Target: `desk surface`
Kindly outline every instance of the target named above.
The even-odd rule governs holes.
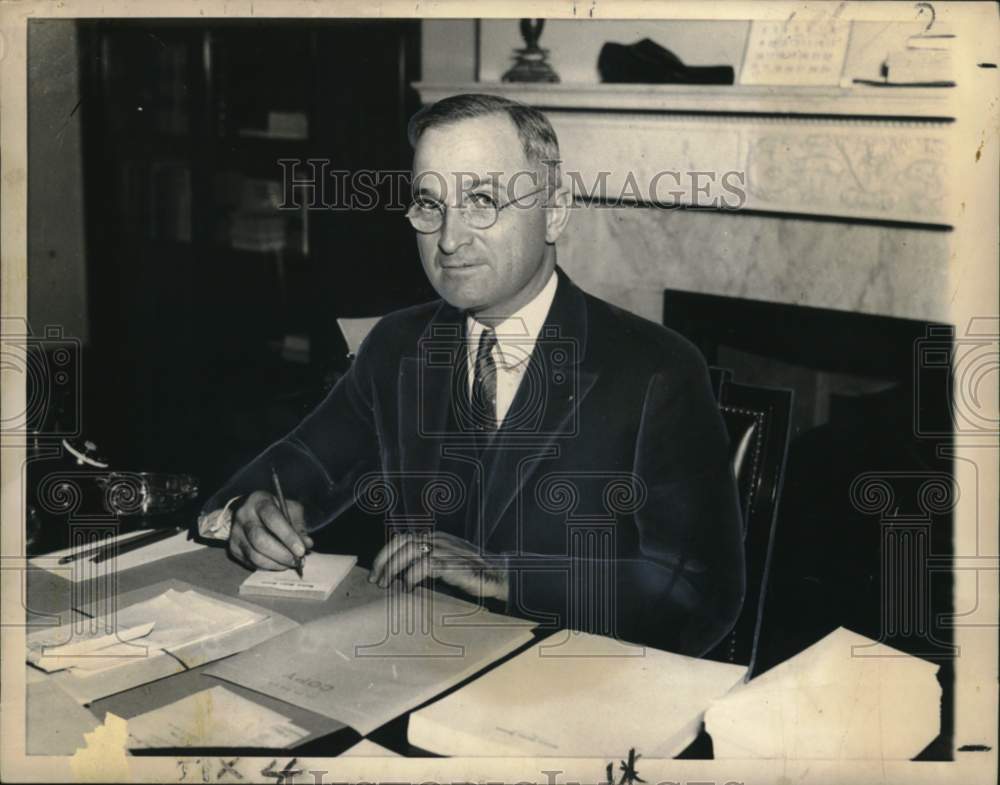
[[[209,546],[200,550],[164,559],[113,575],[104,585],[113,585],[116,596],[166,580],[176,579],[228,596],[238,596],[239,587],[250,571],[230,558],[222,546]],[[383,596],[384,591],[364,580],[369,571],[355,567],[326,602],[257,597],[250,599],[253,603],[282,614],[300,623],[305,623],[327,615],[332,611],[345,610]],[[55,574],[39,569],[29,569],[27,578],[29,611],[34,615],[66,613],[70,608],[86,605],[101,594],[103,587],[96,585],[102,581],[91,581],[75,584]]]
[[[210,546],[201,550],[168,558],[113,575],[107,580],[75,584],[59,576],[40,569],[29,569],[27,579],[29,623],[52,623],[57,616],[62,623],[73,618],[73,609],[87,605],[103,596],[116,596],[167,580],[178,580],[228,596],[238,597],[238,588],[249,572],[230,558],[223,547]],[[170,703],[201,690],[220,685],[262,705],[285,714],[297,725],[311,732],[297,747],[296,751],[309,751],[328,756],[337,754],[358,741],[359,735],[335,720],[205,675],[206,664],[202,666],[95,701],[88,708],[100,720],[110,711],[126,719]],[[249,599],[252,603],[279,613],[301,624],[378,599],[386,591],[366,581],[368,570],[355,567],[329,598],[323,602],[254,597]],[[42,754],[47,751],[32,749],[30,737],[27,741],[29,753]]]

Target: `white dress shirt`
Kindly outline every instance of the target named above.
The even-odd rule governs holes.
[[[541,329],[548,314],[556,292],[558,279],[554,270],[547,282],[534,299],[503,321],[493,326],[497,341],[492,353],[497,375],[496,410],[498,427],[502,424],[519,387]],[[467,338],[468,388],[471,397],[476,355],[482,333],[486,326],[468,315],[466,327]]]

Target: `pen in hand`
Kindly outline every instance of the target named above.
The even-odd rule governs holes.
[[[290,525],[294,526],[291,519],[276,468],[273,465],[271,468],[272,480],[277,498],[280,511],[286,520]],[[303,578],[304,557],[294,556],[295,562],[295,571],[299,578]]]

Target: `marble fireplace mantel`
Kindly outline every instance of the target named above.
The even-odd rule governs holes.
[[[950,226],[953,207],[946,190],[949,152],[949,132],[955,122],[950,90],[905,88],[779,88],[732,86],[665,85],[515,84],[477,82],[464,84],[416,83],[422,102],[430,103],[455,93],[476,92],[508,96],[545,109],[559,135],[565,171],[576,172],[573,182],[576,198],[599,203],[619,198],[641,204],[694,204],[766,212]],[[725,173],[736,190],[720,186]]]
[[[948,321],[950,291],[948,278],[953,202],[945,191],[955,114],[949,89],[857,88],[780,88],[644,85],[517,85],[482,82],[414,85],[426,104],[463,91],[506,95],[545,109],[559,134],[564,173],[576,169],[583,184],[573,183],[583,215],[572,217],[560,241],[560,263],[586,290],[655,321],[662,320],[663,288],[910,318]],[[737,210],[665,210],[643,207],[650,195],[641,188],[660,171],[744,172],[746,200]],[[608,172],[605,190],[614,194],[632,172],[638,209],[611,209],[587,188],[601,171]]]

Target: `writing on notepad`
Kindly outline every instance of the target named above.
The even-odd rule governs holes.
[[[239,589],[240,595],[326,600],[355,565],[358,557],[349,555],[323,554],[311,553],[304,558],[303,575],[301,579],[294,570],[277,571],[257,570],[245,579]]]

